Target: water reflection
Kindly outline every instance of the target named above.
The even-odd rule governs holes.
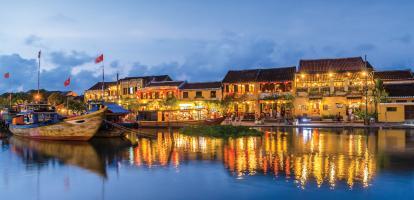
[[[159,131],[157,140],[140,139],[138,146],[134,148],[130,155],[131,164],[138,166],[143,166],[151,168],[155,166],[173,166],[178,168],[184,162],[199,160],[221,161],[228,170],[232,176],[242,180],[245,176],[260,175],[273,176],[280,179],[292,180],[299,187],[304,188],[309,184],[314,184],[319,187],[325,185],[333,189],[339,184],[344,184],[351,189],[357,184],[363,187],[368,187],[378,171],[378,165],[387,166],[385,157],[392,156],[396,153],[411,151],[406,148],[407,144],[412,145],[414,141],[407,140],[406,130],[382,130],[372,133],[368,133],[363,130],[355,130],[351,131],[343,130],[338,131],[318,129],[278,129],[274,130],[266,130],[263,137],[250,137],[221,139],[205,137],[195,137],[185,136],[177,132]],[[407,163],[406,167],[414,169],[414,164]]]
[[[118,167],[123,165],[147,168],[164,168],[173,167],[178,169],[184,165],[190,165],[200,161],[207,161],[215,163],[222,163],[229,175],[237,179],[243,179],[253,176],[267,176],[279,180],[285,180],[301,188],[305,188],[309,186],[326,187],[333,189],[340,187],[354,188],[359,187],[369,187],[377,175],[381,170],[396,169],[414,169],[414,164],[411,158],[414,154],[414,138],[411,133],[404,130],[380,130],[376,132],[366,132],[362,130],[355,130],[351,131],[341,130],[306,129],[267,129],[262,137],[250,137],[222,139],[206,137],[194,137],[182,135],[177,131],[157,130],[157,139],[151,139],[128,137],[134,141],[101,139],[83,143],[51,142],[27,140],[13,137],[8,141],[3,139],[2,147],[9,145],[10,150],[21,158],[28,167],[35,163],[42,165],[48,164],[50,160],[56,160],[65,165],[72,165],[92,172],[102,177],[107,177],[107,167]]]

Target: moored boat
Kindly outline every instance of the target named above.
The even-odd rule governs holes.
[[[136,128],[137,126],[136,122],[130,121],[125,120],[126,117],[130,112],[119,105],[115,103],[106,102],[100,101],[92,101],[88,103],[88,112],[92,113],[97,111],[104,107],[108,108],[107,109],[103,122],[100,128],[95,137],[102,137],[106,138],[115,137],[124,137],[126,132],[123,127],[128,128]]]
[[[106,107],[95,112],[88,114],[65,119],[59,119],[59,115],[52,109],[39,109],[27,110],[18,114],[17,116],[13,118],[13,122],[9,127],[10,132],[17,136],[36,139],[53,140],[73,140],[86,141],[92,138],[97,132],[102,123],[106,109]]]

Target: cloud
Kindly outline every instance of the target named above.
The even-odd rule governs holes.
[[[403,35],[395,39],[395,40],[404,44],[411,44],[412,40],[413,40],[411,35],[410,34],[407,34]]]
[[[24,43],[29,46],[39,47],[43,47],[44,45],[42,43],[42,38],[36,35],[32,35],[34,34],[30,35],[26,38],[25,37]]]
[[[355,49],[357,51],[363,51],[361,52],[365,51],[365,52],[374,50],[376,47],[374,44],[365,43],[363,44],[358,45]]]
[[[40,87],[49,90],[74,90],[78,92],[81,92],[96,82],[101,80],[97,77],[93,75],[95,74],[82,71],[74,76],[72,74],[72,70],[77,67],[89,64],[91,65],[91,61],[93,57],[83,52],[73,51],[68,52],[60,51],[54,51],[46,55],[50,59],[49,61],[53,66],[53,68],[42,70],[40,77]],[[27,59],[18,54],[11,54],[9,55],[0,55],[0,66],[2,66],[0,73],[4,73],[9,72],[11,76],[8,80],[0,82],[0,91],[3,92],[28,90],[37,88],[37,73],[38,67],[36,59]],[[63,83],[69,76],[72,76],[71,84],[69,88],[64,88]]]
[[[66,23],[64,24],[73,23],[77,21],[77,20],[73,18],[68,16],[61,13],[57,13],[57,14],[50,16],[47,18],[50,22],[59,24]]]

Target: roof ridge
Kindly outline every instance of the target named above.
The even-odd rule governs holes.
[[[355,57],[344,57],[332,58],[328,58],[312,59],[300,59],[300,63],[302,61],[316,61],[327,60],[325,61],[334,60],[338,60],[353,59],[359,59],[359,58],[363,61],[364,61],[361,56],[357,56]]]

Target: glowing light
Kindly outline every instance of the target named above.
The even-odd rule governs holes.
[[[333,77],[333,73],[329,73],[329,77]]]

